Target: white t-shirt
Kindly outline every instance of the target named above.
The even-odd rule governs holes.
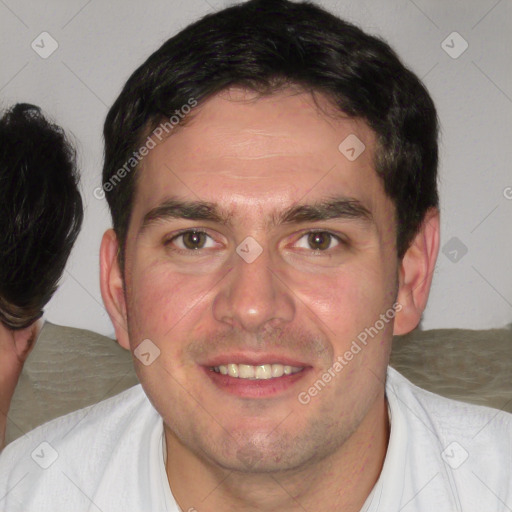
[[[165,472],[163,422],[147,398],[141,386],[137,385],[112,398],[46,423],[6,447],[0,456],[0,512],[180,512],[172,495]],[[389,446],[380,478],[362,508],[362,512],[503,512],[512,510],[512,415],[490,408],[472,405],[444,398],[417,387],[392,368],[388,367],[386,394],[389,406],[391,425]]]

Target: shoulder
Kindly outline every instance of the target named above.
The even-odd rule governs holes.
[[[412,452],[418,457],[435,457],[446,469],[450,469],[459,475],[468,474],[476,475],[483,481],[500,482],[504,484],[508,492],[512,493],[511,463],[512,459],[512,414],[496,409],[446,398],[418,387],[392,368],[388,367],[386,392],[392,415],[398,415]],[[427,450],[432,451],[427,456]]]
[[[464,402],[447,398],[419,387],[414,384],[396,370],[389,366],[387,374],[386,391],[388,399],[394,396],[404,409],[409,411],[411,415],[416,416],[418,420],[428,418],[430,423],[442,432],[460,435],[468,437],[475,435],[474,430],[486,426],[488,436],[501,432],[509,434],[508,441],[512,432],[512,414],[493,408]]]
[[[23,478],[25,484],[29,482],[36,487],[43,486],[46,479],[62,467],[71,472],[85,466],[106,464],[112,453],[112,447],[121,442],[123,437],[129,430],[130,436],[142,432],[147,424],[153,423],[158,416],[151,405],[140,384],[113,397],[88,407],[72,412],[41,425],[5,447],[0,456],[0,496],[8,492]]]
[[[147,398],[140,384],[128,389],[112,397],[87,407],[72,412],[49,421],[32,430],[8,445],[2,453],[2,457],[7,453],[16,452],[27,446],[32,446],[37,439],[53,439],[59,444],[69,439],[76,438],[77,433],[82,434],[84,430],[97,428],[102,425],[123,422],[131,415],[134,408],[143,406]],[[79,430],[74,430],[79,426]]]

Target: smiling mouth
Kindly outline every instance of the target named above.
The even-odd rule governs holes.
[[[278,363],[255,365],[230,363],[228,364],[211,367],[209,369],[214,372],[234,378],[252,380],[264,380],[275,379],[298,373],[304,370],[304,367],[291,366]]]

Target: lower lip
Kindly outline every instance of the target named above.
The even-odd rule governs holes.
[[[212,382],[219,388],[224,391],[239,397],[256,398],[264,398],[274,396],[288,390],[296,383],[304,377],[310,368],[308,367],[297,373],[269,379],[243,379],[221,374],[211,370],[208,368],[202,367]]]

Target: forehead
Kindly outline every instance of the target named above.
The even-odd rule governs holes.
[[[158,145],[145,157],[139,174],[132,218],[135,222],[170,197],[179,197],[192,201],[206,201],[218,204],[219,208],[234,215],[260,217],[297,202],[304,203],[313,202],[335,194],[358,200],[370,211],[389,208],[390,204],[374,168],[375,134],[362,120],[326,114],[333,112],[333,106],[323,97],[318,94],[316,104],[311,94],[288,90],[264,97],[237,89],[230,89],[213,97],[196,108],[191,120]],[[356,159],[350,158],[364,147],[362,152]]]

